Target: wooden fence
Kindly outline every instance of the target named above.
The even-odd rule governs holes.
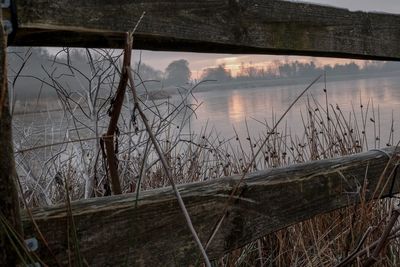
[[[400,15],[353,12],[337,8],[273,0],[177,1],[78,0],[74,1],[58,0],[19,0],[13,3],[14,9],[3,10],[3,16],[14,18],[13,33],[8,41],[10,45],[99,47],[122,48],[126,31],[132,31],[142,13],[146,12],[134,37],[134,48],[179,51],[302,55],[385,60],[400,60]],[[398,192],[399,182],[396,166],[388,157],[398,155],[394,147],[346,157],[319,161],[250,174],[239,186],[239,193],[228,209],[225,220],[207,250],[211,260],[267,234],[320,214],[355,203],[357,199],[357,188],[368,180],[367,199],[382,197]],[[174,265],[185,265],[195,262],[199,255],[171,189],[164,188],[143,192],[136,207],[133,195],[105,197],[74,202],[71,206],[81,252],[86,262],[92,266],[115,265]],[[24,212],[19,216],[19,203],[16,196],[14,159],[12,154],[10,117],[8,108],[5,60],[6,35],[1,32],[0,69],[2,87],[0,97],[1,116],[0,127],[0,213],[21,234],[21,221],[25,237],[40,238],[29,216]],[[201,240],[204,244],[224,210],[223,205],[238,182],[238,177],[228,177],[213,181],[183,185],[179,189]],[[65,205],[32,210],[32,214],[54,255],[40,242],[37,254],[52,266],[55,258],[64,265],[68,262],[68,245],[69,216]],[[11,263],[16,260],[3,227],[0,232],[0,263]]]
[[[317,215],[356,203],[361,196],[357,193],[361,185],[367,184],[366,191],[366,199],[376,198],[397,192],[400,184],[399,174],[394,175],[395,164],[389,162],[389,157],[400,151],[390,148],[383,151],[372,151],[342,158],[318,161],[281,168],[267,170],[249,174],[239,186],[239,193],[230,207],[221,227],[207,251],[210,258],[215,259],[234,249],[241,247],[252,241],[275,231]],[[172,189],[168,187],[142,192],[136,208],[136,194],[131,194],[114,196],[73,202],[72,209],[80,243],[80,250],[90,266],[104,266],[106,262],[116,266],[129,266],[136,265],[157,266],[161,262],[166,265],[187,266],[201,257],[188,229]],[[210,181],[181,185],[179,189],[186,206],[201,240],[206,243],[219,219],[223,216],[224,208],[232,190],[240,181],[241,176],[233,176]],[[33,214],[36,222],[46,238],[54,254],[64,264],[68,264],[68,235],[66,231],[69,219],[64,205],[33,210]],[[25,233],[35,233],[34,226],[25,214],[23,221]],[[38,254],[53,265],[51,254],[43,247]]]

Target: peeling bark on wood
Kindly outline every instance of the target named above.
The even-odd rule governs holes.
[[[391,60],[400,60],[400,15],[359,12],[351,12],[346,9],[283,1],[269,0],[211,0],[177,1],[141,0],[137,1],[119,0],[108,1],[86,0],[69,1],[65,0],[18,0],[17,6],[19,29],[12,45],[25,46],[66,46],[123,48],[124,40],[123,32],[132,31],[142,13],[147,12],[136,31],[134,45],[136,49],[144,49],[170,51],[186,51],[203,52],[301,55]]]
[[[11,117],[9,107],[6,64],[6,49],[7,37],[3,31],[2,18],[0,13],[0,98],[0,214],[7,220],[10,225],[18,234],[22,234],[22,230],[19,207],[18,195],[16,185],[16,175],[12,142],[12,134]],[[0,266],[15,266],[18,259],[8,237],[9,232],[0,221]]]
[[[384,173],[380,185],[378,182],[389,160],[387,155],[381,151],[370,151],[365,153],[333,159],[318,161],[281,168],[262,171],[248,175],[240,186],[240,194],[230,209],[220,229],[207,251],[210,259],[215,259],[230,251],[268,234],[320,214],[351,205],[359,201],[358,189],[360,185],[367,184],[366,199],[371,199],[376,189],[383,192],[383,197],[388,195],[392,187],[393,193],[399,192],[400,180],[396,171],[396,177],[389,176],[395,167],[392,161]],[[82,255],[90,266],[169,266],[173,265],[186,266],[195,262],[199,257],[198,250],[186,225],[171,187],[143,192],[135,209],[135,195],[131,194],[79,201],[72,203],[72,208]],[[240,178],[237,176],[178,186],[182,197],[201,240],[205,242],[211,233],[216,222],[220,218],[231,191]],[[34,217],[53,251],[61,262],[67,264],[67,215],[65,206],[38,209],[33,211]],[[24,224],[26,233],[34,233],[33,226],[25,215]],[[46,249],[41,249],[38,254],[51,264],[52,260]],[[386,148],[386,152],[392,155],[400,152],[394,148]]]

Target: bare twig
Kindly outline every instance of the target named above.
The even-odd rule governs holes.
[[[123,103],[125,93],[128,81],[127,68],[129,68],[131,64],[132,38],[132,34],[126,33],[126,41],[125,45],[124,52],[123,66],[120,79],[113,105],[112,106],[111,117],[108,129],[106,135],[111,137],[104,138],[104,141],[107,154],[107,158],[108,168],[110,175],[111,185],[113,194],[121,194],[122,192],[118,172],[118,166],[115,153],[114,140],[114,136],[117,131],[117,127],[119,117]]]
[[[61,266],[61,265],[51,248],[50,248],[48,243],[42,232],[36,222],[33,216],[30,208],[25,198],[26,197],[22,197],[24,205],[30,219],[31,220],[35,230],[38,234],[45,246],[48,250],[50,254],[56,262],[57,266]],[[21,183],[19,177],[17,180],[21,194],[23,194],[23,191]]]
[[[366,267],[371,266],[378,261],[378,258],[380,253],[386,244],[387,241],[394,226],[397,221],[397,220],[400,215],[400,209],[397,209],[393,210],[392,215],[389,222],[387,226],[372,254],[365,262],[363,266]]]
[[[342,267],[347,266],[353,261],[360,250],[362,246],[366,240],[368,236],[371,232],[372,231],[372,227],[369,227],[362,237],[356,248],[356,249],[343,260],[338,264],[334,267]]]
[[[23,149],[16,150],[14,153],[20,154],[31,151],[45,148],[62,145],[66,144],[77,143],[85,141],[95,140],[108,138],[112,138],[114,136],[112,135],[106,135],[106,134],[100,137],[92,137],[76,139],[71,140],[67,141],[58,142],[42,145],[40,145]],[[122,133],[119,135],[127,135],[131,134],[136,133],[135,131],[131,131],[129,132]]]

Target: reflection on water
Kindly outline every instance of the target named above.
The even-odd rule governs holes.
[[[244,98],[236,91],[235,90],[229,98],[228,107],[228,113],[227,115],[232,123],[235,123],[240,121],[243,116],[247,116],[247,111],[252,112],[252,110],[250,110],[251,106],[249,106],[246,100],[249,100],[245,98]]]
[[[223,136],[227,138],[234,136],[234,127],[240,136],[247,136],[245,123],[247,119],[251,136],[258,136],[267,130],[261,122],[267,121],[270,125],[274,115],[276,120],[297,97],[307,85],[297,85],[295,86],[277,86],[271,87],[200,92],[195,94],[196,99],[203,104],[196,110],[197,118],[192,121],[191,130],[195,131],[199,130],[207,123]],[[367,79],[347,81],[328,81],[326,85],[328,102],[334,109],[338,104],[346,117],[354,109],[360,126],[365,122],[367,131],[374,127],[371,117],[380,123],[381,139],[386,140],[389,136],[389,131],[393,117],[395,123],[394,131],[395,137],[399,136],[396,122],[400,119],[397,112],[400,106],[400,77],[384,77]],[[325,83],[321,82],[313,86],[297,103],[287,115],[282,125],[286,122],[293,133],[302,134],[302,113],[304,116],[306,100],[314,98],[322,107],[326,107]],[[367,116],[361,117],[361,106]]]

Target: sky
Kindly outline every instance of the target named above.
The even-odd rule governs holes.
[[[293,60],[307,61],[314,60],[318,64],[331,64],[348,62],[351,60],[345,59],[318,58],[290,56],[292,57],[264,55],[241,55],[219,54],[190,53],[176,52],[162,52],[148,51],[142,50],[141,53],[142,62],[151,66],[156,69],[164,71],[165,69],[172,60],[185,59],[189,61],[193,79],[194,78],[199,78],[204,68],[215,67],[221,64],[226,64],[227,67],[232,69],[233,74],[239,67],[242,62],[246,64],[251,63],[256,66],[264,66],[272,63],[276,60],[284,60],[288,59]],[[320,0],[298,1],[292,0],[295,2],[308,2],[345,8],[355,11],[367,11],[393,13],[400,14],[400,0]],[[139,51],[135,51],[134,55],[137,59],[139,56]]]

